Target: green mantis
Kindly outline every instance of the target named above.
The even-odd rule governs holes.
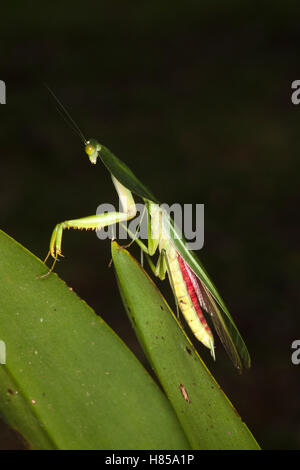
[[[56,225],[51,236],[49,254],[54,260],[51,271],[58,257],[62,255],[62,238],[64,229],[79,229],[94,230],[118,223],[126,222],[136,217],[136,207],[133,195],[140,197],[144,202],[146,208],[148,221],[148,243],[143,243],[138,237],[132,237],[145,254],[153,273],[162,280],[168,276],[177,304],[196,338],[210,350],[211,354],[215,359],[214,337],[205,317],[203,311],[209,316],[226,350],[234,365],[239,371],[250,366],[250,357],[246,346],[225,304],[200,261],[192,251],[188,249],[186,241],[170,216],[160,205],[157,200],[147,188],[134,174],[125,163],[118,158],[107,148],[94,139],[86,140],[77,126],[66,111],[64,110],[84,142],[86,155],[94,166],[101,160],[110,173],[122,206],[123,211],[94,215],[78,219],[68,220]],[[152,261],[152,257],[158,250],[159,256],[156,264]]]

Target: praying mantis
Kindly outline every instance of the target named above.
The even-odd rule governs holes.
[[[74,129],[79,135],[84,145],[86,154],[91,164],[96,165],[100,160],[111,175],[113,184],[118,194],[123,211],[92,215],[87,217],[65,221],[56,225],[51,236],[49,252],[45,261],[51,256],[54,260],[49,274],[52,270],[59,256],[62,256],[62,238],[64,229],[78,229],[95,230],[115,224],[129,221],[135,217],[137,212],[133,195],[140,197],[144,202],[147,214],[148,226],[148,242],[144,243],[137,237],[131,235],[133,241],[137,243],[146,256],[153,274],[162,280],[168,275],[176,302],[192,332],[199,341],[210,350],[211,355],[215,360],[215,348],[213,334],[205,318],[204,311],[210,318],[218,335],[235,367],[241,372],[243,368],[249,368],[251,364],[250,356],[246,346],[225,304],[202,264],[193,251],[189,250],[186,241],[177,228],[172,218],[160,205],[158,201],[148,188],[138,179],[126,164],[117,157],[107,148],[95,139],[86,140],[78,126],[55,96],[54,96]],[[152,257],[158,250],[159,256],[156,264],[152,261]]]

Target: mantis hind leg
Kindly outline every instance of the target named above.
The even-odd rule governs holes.
[[[175,300],[176,305],[177,319],[179,320],[180,316],[179,311],[179,305],[175,290],[174,284],[169,265],[167,254],[165,249],[162,249],[160,254],[156,265],[154,264],[149,255],[146,254],[147,260],[149,265],[155,276],[159,277],[162,281],[166,278],[165,277],[167,271],[170,283]]]
[[[166,260],[165,255],[163,250],[160,254],[156,264],[154,264],[150,256],[146,252],[146,257],[149,265],[151,269],[155,276],[160,278],[161,280],[165,280],[165,275],[167,271]]]
[[[180,313],[178,300],[175,289],[173,278],[171,272],[167,255],[165,249],[162,250],[162,251],[164,258],[165,256],[166,269],[168,273],[169,280],[172,290],[176,305],[176,307],[177,319],[180,320]]]

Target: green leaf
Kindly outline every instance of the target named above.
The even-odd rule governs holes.
[[[159,380],[175,411],[189,441],[192,449],[260,449],[251,433],[207,369],[180,326],[174,315],[154,283],[131,255],[125,250],[120,248],[117,243],[113,241],[112,248],[112,254],[122,298],[128,314],[140,342]]]
[[[6,364],[0,365],[0,414],[5,421],[23,435],[32,448],[45,449],[188,449],[188,443],[173,410],[165,396],[135,357],[113,331],[63,282],[54,273],[43,279],[39,277],[47,271],[42,262],[5,234],[0,231],[0,340],[6,344]]]

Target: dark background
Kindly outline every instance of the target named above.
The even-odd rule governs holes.
[[[101,202],[118,203],[109,175],[103,166],[92,167],[85,156],[81,143],[57,113],[55,105],[43,83],[47,83],[63,102],[88,137],[95,137],[129,165],[162,202],[205,203],[205,245],[200,256],[224,298],[246,341],[252,357],[253,367],[242,376],[237,375],[218,340],[217,345],[217,363],[212,363],[208,351],[200,345],[200,354],[263,448],[268,449],[300,449],[299,400],[299,368],[291,363],[291,342],[299,337],[299,202],[300,108],[291,103],[291,82],[300,78],[300,34],[297,2],[262,2],[136,1],[110,2],[49,3],[20,2],[19,7],[1,5],[0,78],[7,84],[7,104],[0,107],[1,196],[0,201],[1,228],[41,258],[47,253],[51,232],[57,222],[93,214]],[[107,268],[110,258],[110,242],[98,240],[94,233],[69,231],[65,234],[63,247],[65,258],[56,268],[56,272],[103,317],[145,363],[121,303],[112,269]],[[3,423],[0,428],[0,448],[22,448],[12,432]],[[157,281],[173,307],[169,284]]]

